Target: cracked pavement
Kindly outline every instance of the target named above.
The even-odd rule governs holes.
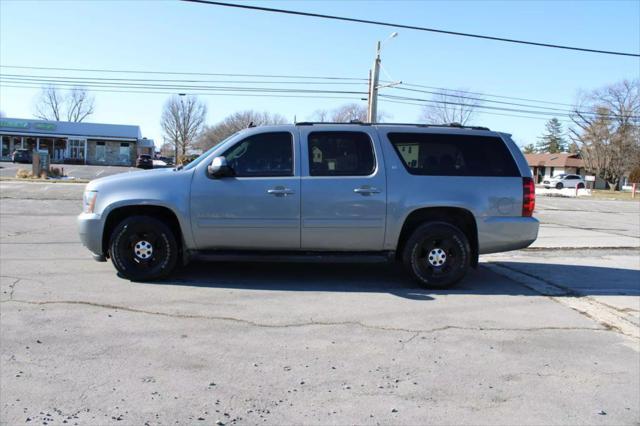
[[[548,199],[539,200],[538,216],[552,224],[545,244],[532,250],[484,256],[480,268],[451,291],[427,291],[416,287],[396,266],[364,264],[359,265],[196,263],[160,283],[134,283],[118,278],[110,263],[95,263],[79,244],[74,218],[80,206],[81,185],[49,185],[0,182],[0,424],[7,424],[271,424],[640,424],[640,341],[637,336],[640,307],[640,230],[632,217],[638,213],[638,204]],[[586,239],[569,237],[583,226],[598,234],[596,250],[588,247]],[[591,217],[575,219],[573,208],[590,210]]]

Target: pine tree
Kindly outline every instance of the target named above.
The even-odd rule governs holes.
[[[567,144],[564,136],[564,132],[562,125],[558,119],[554,117],[545,124],[545,132],[539,139],[537,146],[538,152],[554,153],[565,152],[567,148]]]
[[[534,145],[532,144],[527,144],[529,145],[525,145],[522,149],[524,154],[531,154],[536,152],[536,149]]]

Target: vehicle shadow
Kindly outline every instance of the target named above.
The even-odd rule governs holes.
[[[148,283],[154,285],[171,285],[231,289],[278,291],[359,292],[389,293],[399,297],[414,300],[432,300],[439,295],[469,294],[482,295],[540,295],[523,285],[481,266],[477,269],[471,269],[467,277],[451,289],[435,290],[421,288],[410,278],[399,264],[323,264],[313,263],[195,262],[179,270],[167,279]],[[577,294],[617,295],[624,294],[640,295],[640,271],[624,269],[559,264],[555,265],[537,263],[499,262],[505,267],[523,272],[554,284],[578,289]]]

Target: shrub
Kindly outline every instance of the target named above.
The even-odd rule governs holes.
[[[26,179],[34,177],[33,176],[31,171],[24,169],[18,169],[17,173],[16,174],[16,178],[22,179]]]
[[[629,182],[639,184],[640,182],[640,166],[636,166],[631,172],[629,178]]]
[[[58,167],[55,167],[51,166],[49,172],[49,177],[55,177],[53,178],[63,177],[62,169]]]

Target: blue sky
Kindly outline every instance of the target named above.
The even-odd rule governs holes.
[[[394,29],[375,26],[201,5],[174,1],[0,1],[0,65],[223,73],[319,75],[366,78],[374,56],[376,40],[385,39]],[[625,79],[640,78],[640,59],[517,45],[399,29],[399,36],[383,46],[383,67],[393,79],[418,84],[572,104],[580,90],[590,90]],[[638,53],[640,49],[640,1],[373,1],[272,1],[267,6],[394,22],[503,37]],[[95,92],[97,112],[86,121],[141,125],[143,135],[161,142],[160,114],[168,94],[113,93]],[[292,120],[309,119],[315,109],[331,109],[350,100],[248,97],[226,96],[201,96],[208,106],[208,124],[213,124],[236,110],[253,109],[277,112]],[[544,120],[480,114],[473,123],[512,133],[520,144],[533,143],[544,128]],[[0,87],[0,110],[10,117],[32,118],[37,89]],[[392,104],[381,101],[380,108],[395,122],[414,122],[420,114],[420,106]],[[79,76],[68,72],[30,71],[1,68],[2,73]],[[407,95],[385,88],[381,93]],[[347,90],[346,86],[332,86],[338,90]],[[365,86],[347,89],[366,90]]]

